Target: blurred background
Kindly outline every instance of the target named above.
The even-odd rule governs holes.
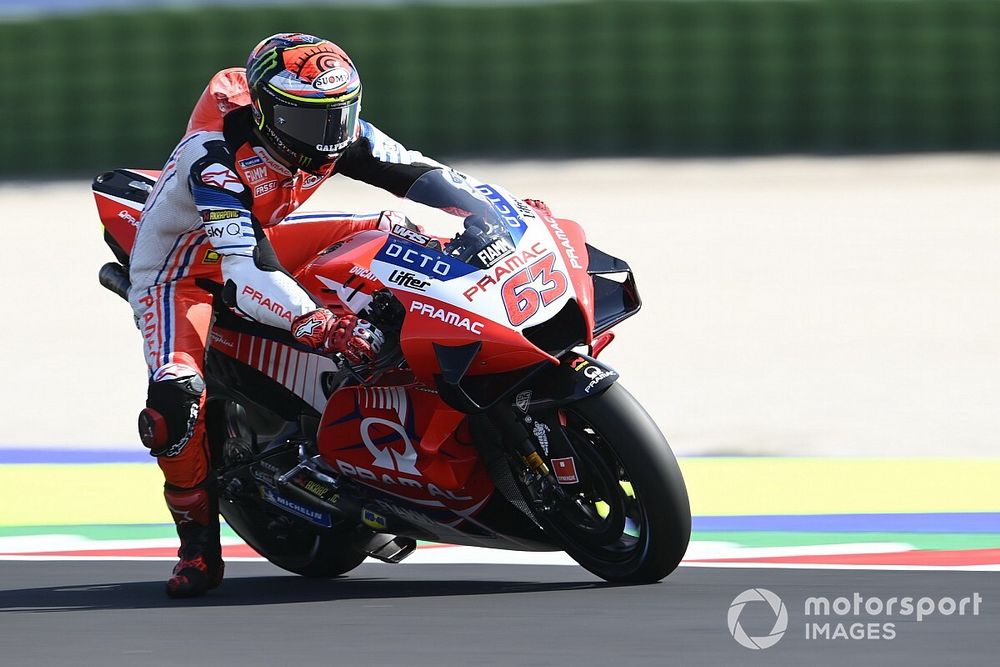
[[[146,394],[139,340],[125,305],[96,285],[96,270],[112,257],[103,245],[88,182],[93,175],[114,167],[159,168],[181,135],[195,100],[216,70],[241,64],[258,40],[277,31],[308,31],[340,43],[356,62],[365,84],[364,116],[400,142],[523,195],[545,198],[556,212],[584,223],[592,243],[631,262],[646,304],[606,354],[682,454],[995,456],[1000,422],[1000,227],[997,223],[1000,131],[1000,3],[992,0],[741,0],[370,2],[6,0],[0,6],[0,195],[9,228],[2,266],[3,291],[1,347],[12,358],[4,395],[8,409],[0,441],[19,446],[135,448],[134,419]],[[376,210],[401,203],[353,182],[327,184],[308,208]],[[78,304],[71,328],[19,326],[41,309],[61,307]],[[70,397],[54,420],[49,396]]]
[[[250,48],[264,36],[280,30],[303,30],[334,39],[352,55],[366,84],[365,115],[403,142],[444,157],[520,157],[653,156],[978,150],[1000,148],[1000,3],[989,0],[656,0],[639,1],[289,2],[270,1],[8,0],[0,4],[0,110],[5,128],[0,138],[0,176],[81,174],[124,164],[160,165],[184,128],[190,109],[209,77],[221,67],[243,64]]]

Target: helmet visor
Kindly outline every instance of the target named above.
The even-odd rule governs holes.
[[[322,153],[339,153],[356,137],[360,99],[345,106],[330,108],[313,108],[293,107],[276,104],[274,108],[275,130]]]

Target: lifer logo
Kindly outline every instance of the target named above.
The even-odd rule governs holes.
[[[749,649],[766,649],[776,644],[782,637],[787,629],[788,621],[788,615],[786,607],[780,597],[771,591],[763,588],[753,588],[742,592],[734,598],[729,608],[727,618],[729,630],[734,639],[741,645]],[[747,634],[740,623],[740,618],[748,604],[754,602],[766,602],[775,618],[773,626],[767,635],[752,637]],[[762,605],[751,605],[759,609]]]

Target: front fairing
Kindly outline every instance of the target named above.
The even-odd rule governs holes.
[[[443,247],[430,237],[399,228],[395,233],[365,232],[317,259],[307,271],[316,275],[301,276],[308,289],[333,296],[355,311],[369,304],[375,291],[388,288],[401,307],[400,349],[418,381],[433,386],[441,376],[459,382],[463,377],[506,374],[559,363],[559,356],[568,349],[593,340],[593,283],[586,271],[586,247],[580,227],[567,220],[557,220],[491,184],[472,185],[454,173],[439,169],[427,173],[416,182],[406,196],[419,202],[469,214],[465,231]]]
[[[401,338],[407,358],[420,370],[437,371],[433,344],[455,346],[481,341],[482,347],[466,372],[470,375],[511,371],[541,362],[557,363],[558,352],[581,342],[589,342],[591,333],[588,323],[592,287],[572,248],[574,267],[570,264],[543,214],[494,184],[471,184],[460,175],[446,170],[434,170],[421,177],[406,194],[409,199],[442,208],[457,209],[473,218],[466,220],[466,229],[441,250],[418,245],[406,239],[391,238],[372,262],[372,272],[384,278],[407,312]],[[544,332],[539,341],[538,328],[554,321],[559,332]],[[405,280],[400,270],[417,277]],[[586,257],[580,231],[582,256]]]

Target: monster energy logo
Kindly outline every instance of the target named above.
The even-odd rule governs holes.
[[[278,54],[276,49],[272,49],[253,65],[248,71],[248,80],[251,86],[255,85],[269,72],[277,67]]]

